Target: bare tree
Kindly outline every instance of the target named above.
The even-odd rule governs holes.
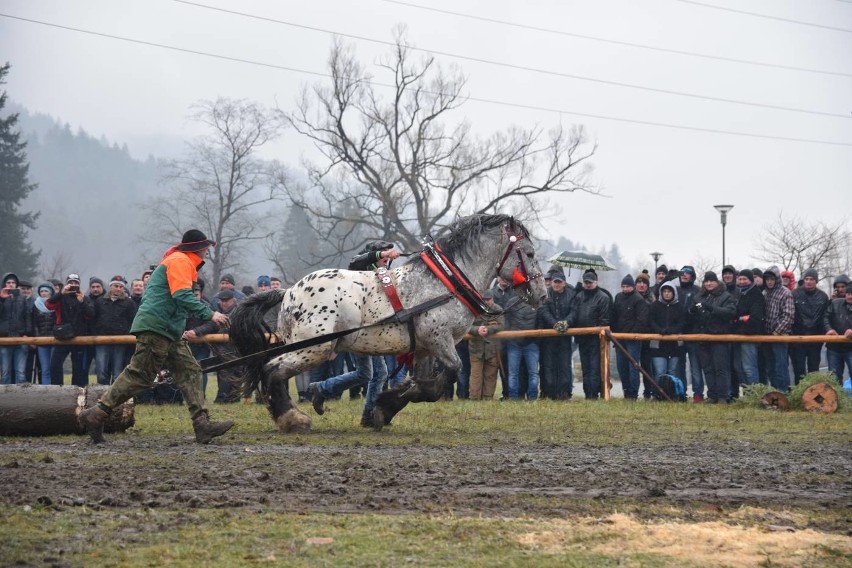
[[[73,255],[65,250],[56,250],[49,259],[43,256],[40,268],[41,276],[46,280],[52,278],[57,278],[64,281],[65,278],[70,271],[70,267],[73,261]]]
[[[800,274],[810,268],[816,268],[822,279],[830,276],[849,271],[850,247],[852,243],[845,219],[835,224],[830,224],[823,221],[809,222],[797,216],[786,218],[780,211],[777,220],[763,227],[761,240],[757,244],[760,251],[758,258],[762,260],[780,265],[784,269]]]
[[[465,101],[466,78],[456,67],[444,72],[430,56],[416,61],[400,30],[393,52],[375,62],[378,70],[389,78],[389,96],[382,96],[387,85],[376,81],[355,58],[352,48],[335,41],[329,59],[331,85],[317,84],[303,91],[294,111],[281,114],[293,128],[311,140],[326,159],[322,164],[306,163],[310,187],[288,187],[292,203],[307,210],[312,227],[321,235],[343,236],[359,227],[362,234],[394,241],[405,247],[415,248],[423,234],[440,234],[442,228],[460,215],[502,211],[537,221],[544,214],[548,195],[578,191],[597,192],[588,181],[595,146],[587,144],[582,126],[566,130],[559,126],[545,133],[541,128],[512,128],[483,139],[474,135],[469,122],[455,118]],[[349,252],[363,243],[348,241]]]
[[[224,272],[239,267],[241,254],[248,243],[267,238],[271,232],[268,228],[274,210],[271,203],[284,198],[283,187],[286,177],[280,164],[263,160],[257,155],[260,148],[278,136],[283,125],[277,114],[268,111],[253,102],[220,98],[215,101],[203,101],[193,106],[191,118],[209,128],[209,133],[190,142],[187,158],[167,163],[164,179],[173,189],[167,198],[147,202],[146,207],[153,225],[160,229],[154,239],[163,244],[178,243],[183,232],[190,228],[198,228],[219,244],[211,251],[212,281],[217,282]]]

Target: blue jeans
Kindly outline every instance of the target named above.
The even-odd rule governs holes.
[[[758,364],[758,346],[754,343],[740,343],[738,348],[743,375],[745,383],[743,384],[752,385],[757,384],[760,380]]]
[[[529,401],[538,399],[539,379],[539,347],[537,343],[533,341],[529,341],[526,345],[519,345],[515,342],[511,342],[507,344],[509,400],[515,400],[519,399],[519,388],[520,384],[519,377],[521,359],[524,360],[528,375],[528,380],[526,397]]]
[[[319,393],[326,398],[338,398],[347,390],[353,387],[367,384],[368,388],[364,408],[365,412],[371,412],[375,404],[375,400],[382,388],[387,377],[387,368],[383,356],[357,355],[356,360],[356,370],[345,373],[319,382],[315,385]]]
[[[620,349],[616,349],[616,358],[617,368],[624,392],[624,398],[634,400],[638,398],[639,387],[640,383],[639,370],[633,365],[625,354]],[[638,363],[641,355],[641,342],[637,340],[629,340],[620,342],[634,360]]]
[[[773,356],[773,363],[774,367],[770,371],[770,383],[773,388],[785,394],[790,387],[790,380],[788,364],[788,345],[783,343],[771,343]]]
[[[14,370],[16,384],[22,384],[26,382],[26,363],[28,352],[28,346],[23,345],[17,346],[5,346],[0,349],[0,366],[2,369],[2,384],[12,384],[12,371]]]
[[[97,376],[97,383],[103,385],[110,385],[124,369],[127,358],[126,353],[130,346],[124,345],[96,345],[95,349]]]
[[[652,362],[654,377],[656,379],[665,374],[677,376],[678,368],[680,361],[680,357],[653,357]]]
[[[684,342],[684,356],[679,363],[678,370],[678,377],[683,379],[686,385],[686,359],[689,358],[689,367],[692,384],[693,395],[697,394],[703,396],[705,388],[703,371],[699,353],[698,342]]]
[[[385,363],[389,373],[398,368],[396,373],[388,376],[388,383],[390,387],[394,387],[402,383],[409,371],[408,365],[401,365],[397,360],[395,355],[385,355]]]
[[[459,372],[457,380],[457,395],[459,399],[469,399],[470,362],[469,346],[467,340],[463,340],[456,345],[456,350],[461,360],[462,365]]]
[[[826,352],[829,370],[835,374],[841,384],[843,383],[844,369],[844,364],[848,372],[852,375],[852,350],[844,352],[840,352],[827,349]]]
[[[53,346],[37,346],[37,355],[41,372],[42,385],[51,385],[50,361],[53,351]]]

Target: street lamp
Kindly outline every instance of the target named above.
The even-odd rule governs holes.
[[[654,260],[655,264],[655,274],[656,274],[658,263],[659,258],[663,256],[664,253],[658,252],[652,252],[650,254]]]
[[[714,208],[719,212],[721,217],[722,231],[722,264],[723,268],[726,264],[725,243],[725,229],[727,218],[727,213],[735,206],[731,205],[714,205]]]

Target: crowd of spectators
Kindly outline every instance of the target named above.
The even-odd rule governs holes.
[[[545,276],[549,296],[537,310],[520,301],[510,283],[498,277],[482,297],[493,310],[472,323],[469,338],[457,346],[464,365],[458,384],[448,386],[444,398],[493,399],[499,376],[504,399],[572,399],[574,384],[574,351],[578,352],[585,399],[601,397],[601,374],[598,336],[567,333],[580,328],[609,326],[614,333],[782,335],[844,335],[850,343],[782,343],[624,340],[616,351],[616,365],[626,399],[655,398],[654,385],[642,375],[634,360],[654,378],[672,374],[690,385],[693,402],[726,403],[739,396],[741,386],[762,382],[784,392],[809,372],[818,370],[825,350],[828,366],[841,379],[852,366],[852,287],[846,274],[833,277],[831,296],[818,288],[819,276],[815,269],[806,270],[797,283],[793,274],[773,266],[766,270],[724,267],[720,276],[708,270],[699,281],[692,265],[669,271],[663,264],[652,277],[648,271],[623,277],[620,291],[614,295],[599,285],[595,270],[586,270],[575,286],[568,284],[564,269],[553,265]],[[56,337],[62,339],[90,335],[127,335],[154,266],[129,283],[119,274],[107,281],[91,276],[86,290],[78,273],[35,286],[12,273],[4,274],[0,291],[0,337]],[[71,384],[86,386],[93,366],[97,384],[111,384],[131,358],[131,345],[1,346],[0,357],[3,384],[31,382],[63,385],[65,360],[71,355]],[[223,274],[217,290],[205,294],[204,282],[199,280],[193,292],[215,310],[228,314],[249,295],[283,286],[279,278],[260,275],[254,285],[238,289],[233,274]],[[343,355],[296,381],[300,400],[309,400],[307,385],[341,373],[345,367],[356,372],[352,359]],[[237,402],[234,372],[218,372],[216,402]],[[188,340],[226,331],[215,324],[188,319],[184,336]],[[555,329],[557,337],[496,339],[491,336],[502,330],[525,330]],[[193,354],[200,360],[211,355],[211,347],[204,343],[192,343]],[[390,357],[385,366],[397,370],[394,381],[400,380],[398,367]],[[227,345],[212,347],[217,354],[227,353]],[[364,395],[364,390],[350,390],[350,398]]]

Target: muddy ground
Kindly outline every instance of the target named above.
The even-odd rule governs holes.
[[[491,447],[373,446],[311,446],[281,441],[274,443],[215,443],[209,446],[194,445],[188,436],[147,440],[114,434],[107,446],[92,446],[81,437],[79,442],[5,438],[0,444],[0,500],[7,505],[85,506],[104,509],[145,507],[177,510],[189,508],[250,508],[296,512],[452,513],[458,515],[508,516],[560,516],[579,511],[579,504],[615,498],[683,507],[717,507],[728,509],[742,505],[773,508],[804,508],[852,510],[852,448],[839,444],[833,448],[785,446],[769,447],[748,443],[715,447],[707,442],[673,446],[597,448],[584,446],[495,444]],[[852,535],[852,515],[839,519],[817,529]]]

